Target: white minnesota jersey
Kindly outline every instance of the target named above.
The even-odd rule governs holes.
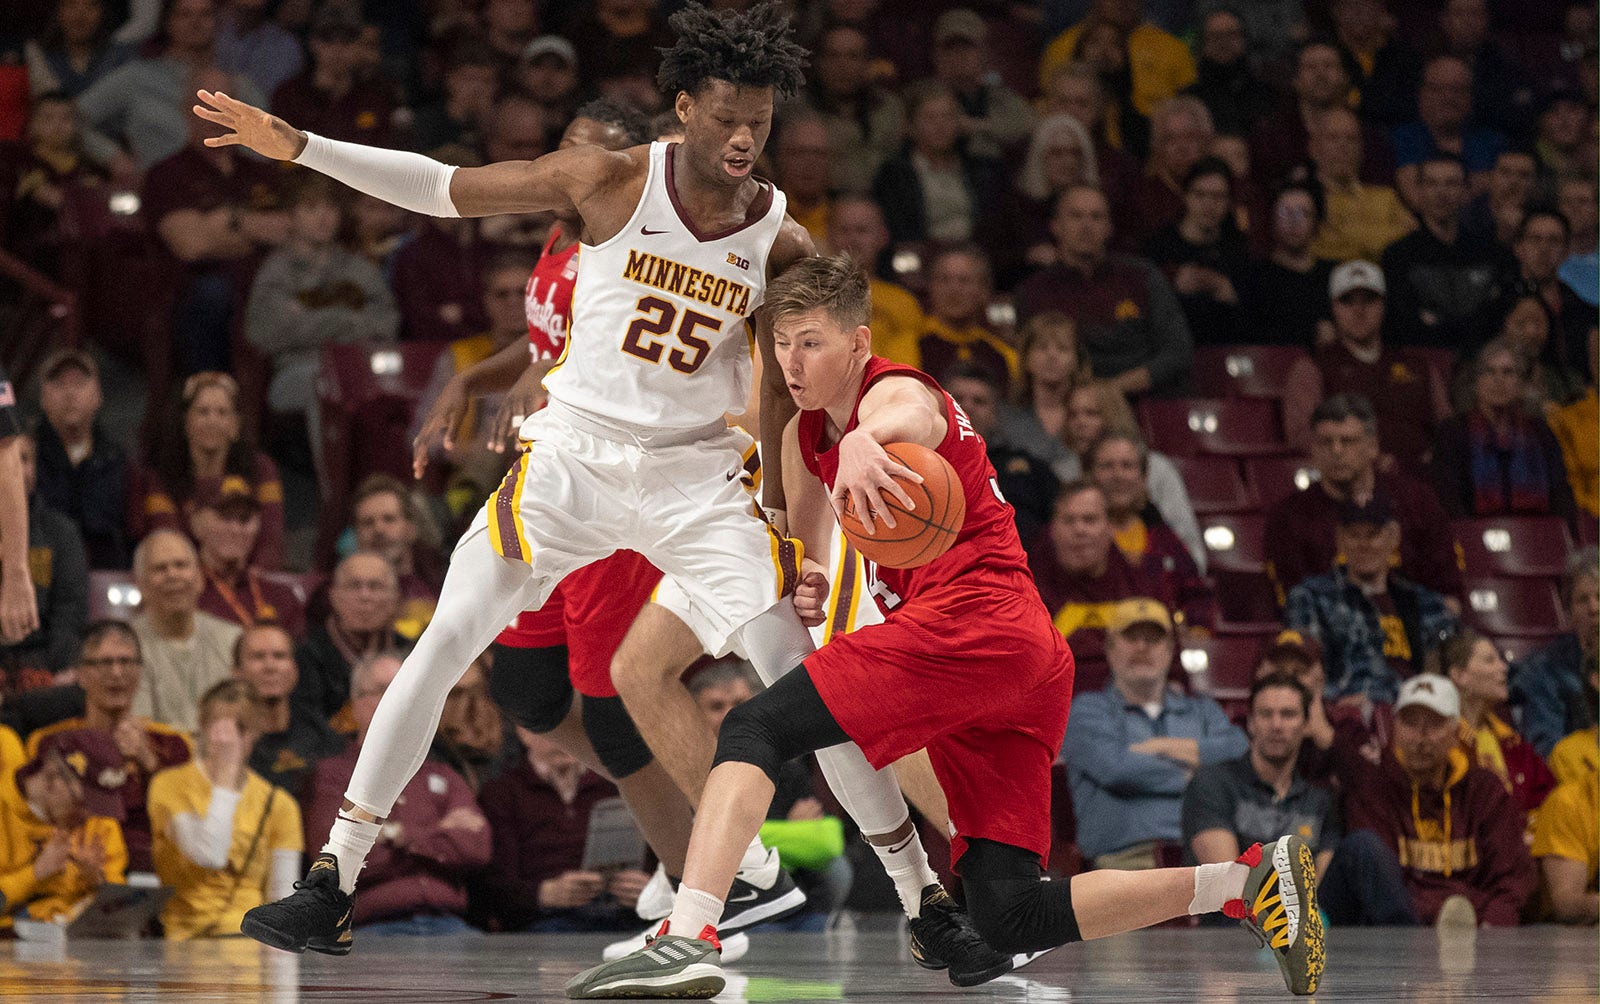
[[[620,232],[600,246],[582,246],[572,302],[570,332],[563,361],[544,381],[552,399],[623,428],[678,431],[706,426],[745,406],[752,376],[753,333],[745,322],[763,300],[768,255],[785,217],[786,198],[766,182],[742,225],[712,235],[699,232],[676,204],[670,143],[651,144],[648,179],[634,215]]]

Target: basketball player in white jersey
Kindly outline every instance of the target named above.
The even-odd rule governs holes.
[[[683,586],[703,622],[696,631],[652,603],[650,623],[634,630],[673,671],[702,647],[715,651],[734,640],[769,682],[795,667],[814,647],[786,596],[800,577],[800,549],[763,520],[741,485],[742,457],[723,415],[744,405],[758,339],[773,378],[764,384],[762,426],[769,459],[779,457],[781,429],[794,408],[771,357],[771,335],[751,323],[769,277],[815,250],[805,230],[785,215],[783,194],[751,173],[771,126],[775,96],[801,87],[804,52],[790,40],[787,17],[767,2],[739,14],[689,6],[672,17],[679,41],[666,54],[658,80],[674,98],[686,139],[619,152],[577,146],[531,161],[455,169],[418,155],[325,140],[222,94],[201,91],[195,113],[227,129],[207,145],[244,145],[270,158],[295,161],[410,211],[449,217],[573,209],[583,220],[583,241],[568,352],[546,381],[551,403],[520,430],[529,447],[457,546],[434,619],[378,707],[328,843],[293,897],[250,911],[243,932],[285,950],[349,951],[355,878],[400,790],[423,760],[449,688],[516,612],[539,605],[566,574],[624,547],[636,550]],[[892,774],[873,770],[853,745],[818,756],[835,792],[879,854],[913,923],[914,948],[935,964],[964,962],[966,980],[989,979],[1006,970],[949,901],[923,903],[921,890],[936,882]],[[876,498],[904,469],[884,455],[839,478]],[[778,509],[779,478],[768,481],[768,503]],[[709,753],[692,787],[703,786]],[[711,747],[702,725],[696,742]]]

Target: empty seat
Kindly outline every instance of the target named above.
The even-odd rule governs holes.
[[[1195,349],[1193,361],[1193,383],[1197,393],[1213,397],[1253,397],[1277,400],[1283,397],[1288,373],[1295,363],[1309,356],[1303,348],[1291,346],[1232,345],[1228,346],[1205,346]]]
[[[1319,473],[1307,457],[1293,455],[1248,457],[1243,460],[1246,483],[1263,510],[1267,510],[1298,489],[1305,488],[1318,479]]]
[[[1519,578],[1482,578],[1468,580],[1466,586],[1468,602],[1466,614],[1483,633],[1496,638],[1507,637],[1530,638],[1549,637],[1566,631],[1565,617],[1554,582],[1547,579]]]
[[[130,573],[118,570],[91,570],[88,576],[89,619],[93,621],[110,618],[126,620],[132,617],[141,599],[141,595]]]
[[[1177,468],[1186,488],[1195,513],[1200,516],[1208,514],[1252,511],[1257,508],[1256,500],[1245,485],[1236,462],[1229,458],[1206,456],[1178,456],[1170,459]]]
[[[1208,569],[1215,571],[1265,572],[1266,564],[1265,541],[1265,518],[1257,513],[1235,513],[1231,514],[1211,514],[1201,519],[1202,536],[1208,553]]]
[[[1537,636],[1533,637],[1502,637],[1494,640],[1498,650],[1508,663],[1517,663],[1550,644],[1550,636]]]
[[[1489,518],[1455,520],[1451,527],[1461,549],[1466,576],[1560,577],[1574,546],[1564,521],[1554,516],[1509,516]]]
[[[1230,457],[1243,457],[1281,454],[1289,451],[1283,441],[1276,405],[1268,400],[1248,398],[1193,398],[1189,399],[1148,399],[1140,401],[1137,409],[1141,427],[1152,448],[1174,455],[1187,456],[1206,454]]]
[[[1191,691],[1219,699],[1247,697],[1262,650],[1262,642],[1258,636],[1214,636],[1185,641],[1178,655],[1180,665],[1191,681]]]

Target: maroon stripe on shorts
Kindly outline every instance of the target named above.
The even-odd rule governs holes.
[[[516,532],[514,499],[517,480],[526,462],[526,453],[508,470],[495,497],[496,521],[501,553],[507,557],[523,558],[522,548]]]

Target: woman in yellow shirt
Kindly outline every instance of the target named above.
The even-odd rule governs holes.
[[[205,692],[199,706],[199,755],[190,763],[161,772],[152,779],[148,794],[155,865],[163,883],[176,890],[161,914],[167,938],[178,940],[237,935],[244,912],[262,903],[289,895],[299,871],[303,840],[299,808],[291,794],[273,786],[246,766],[248,755],[262,728],[263,704],[250,685],[240,680],[224,680]]]

